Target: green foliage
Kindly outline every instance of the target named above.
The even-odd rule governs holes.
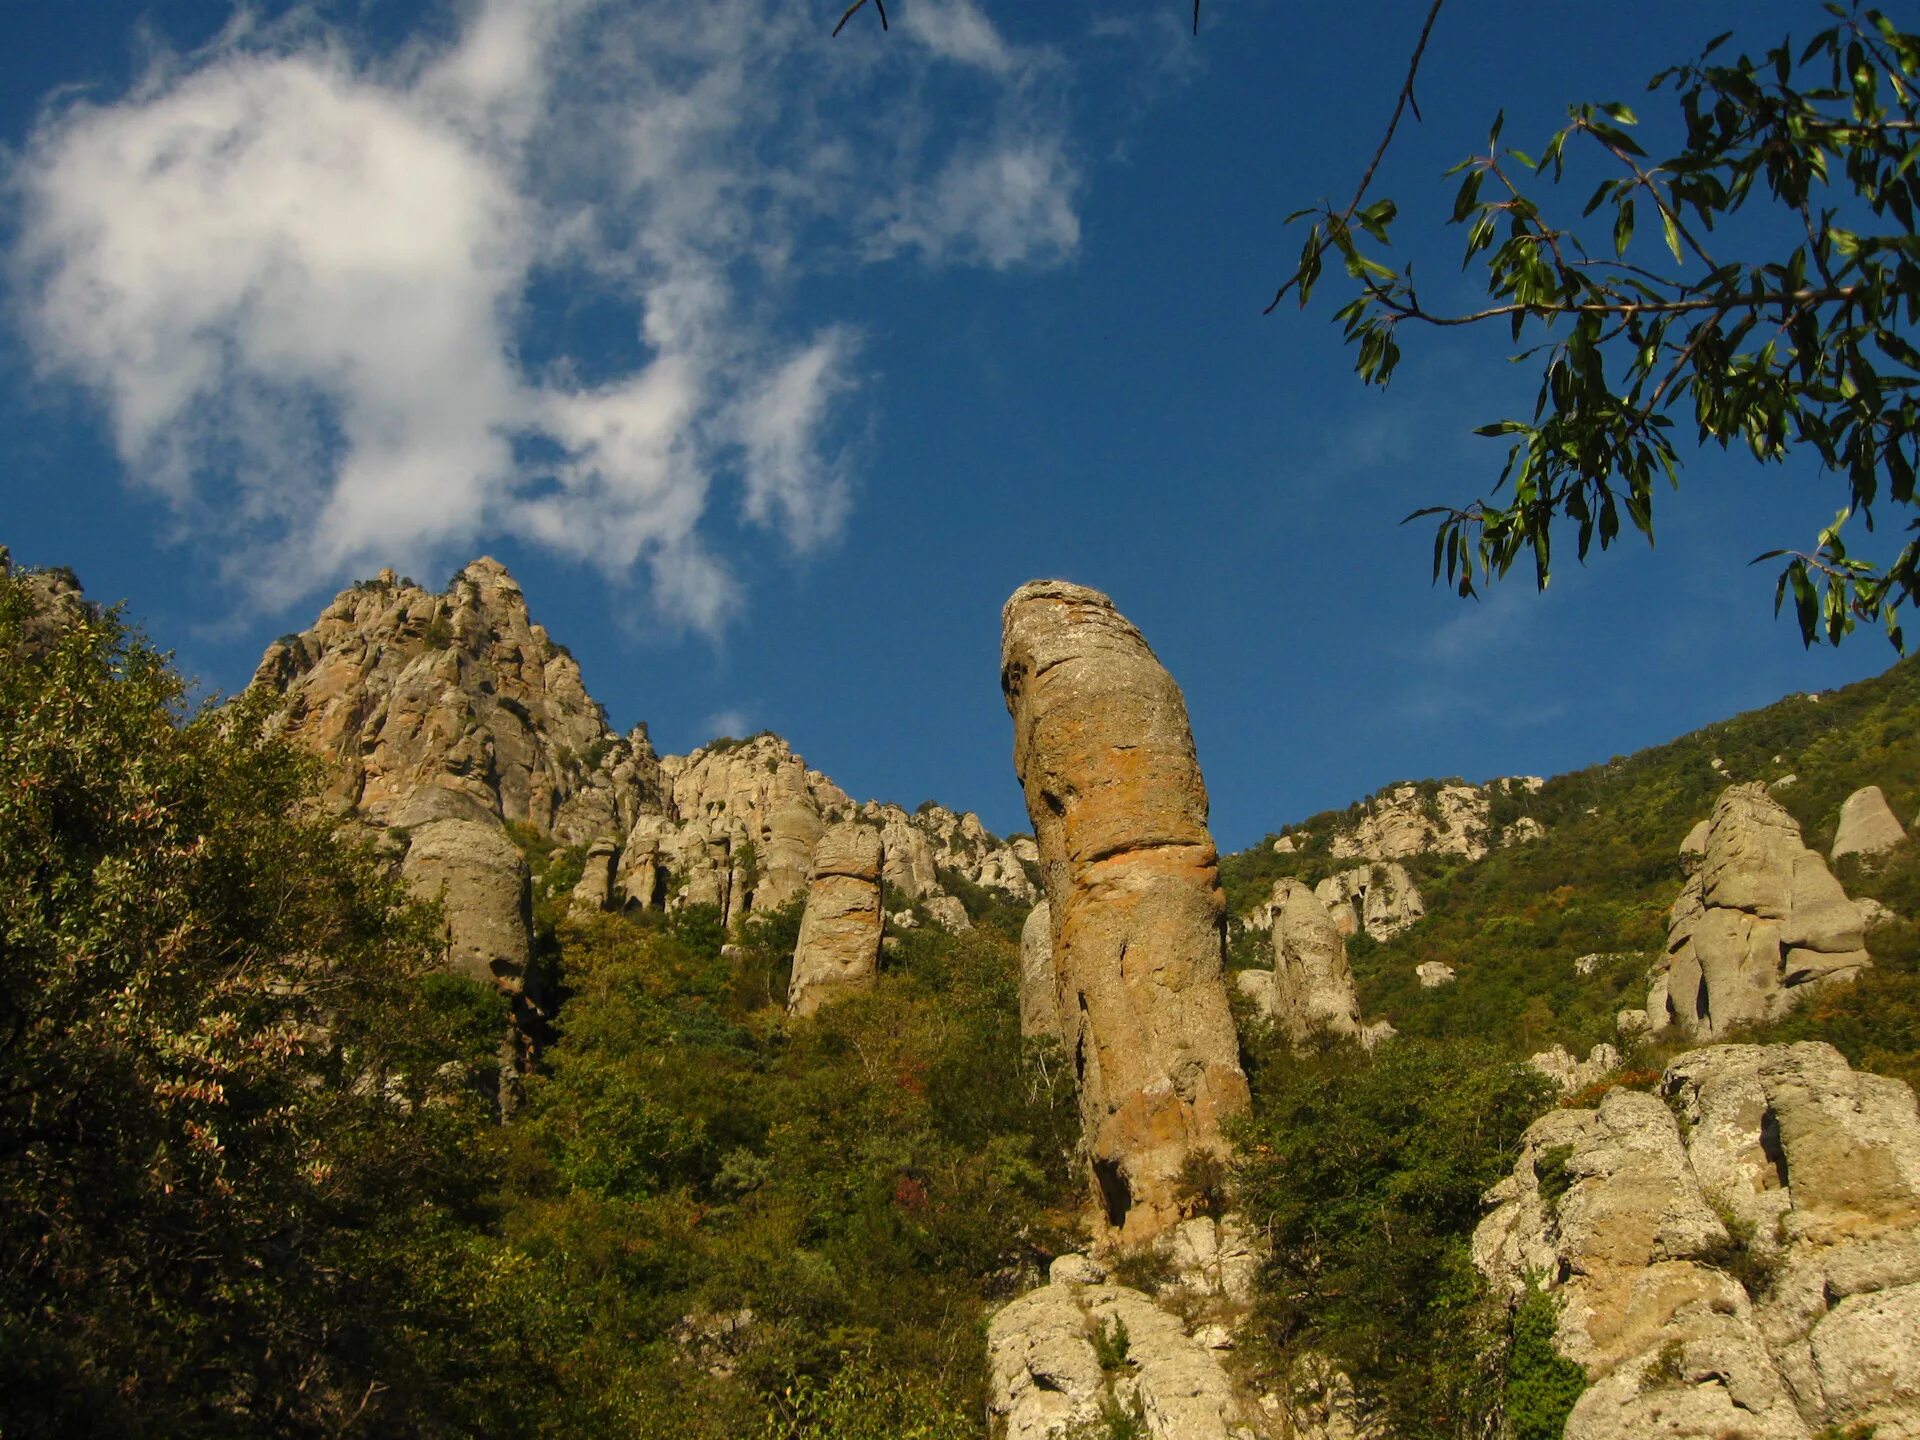
[[[1013,945],[990,932],[911,931],[876,989],[790,1025],[774,975],[798,921],[798,908],[743,925],[725,957],[717,914],[570,918],[557,931],[568,996],[544,1072],[529,1081],[525,1106],[513,1129],[506,1238],[527,1257],[544,1294],[567,1297],[549,1345],[567,1363],[552,1426],[652,1434],[668,1423],[628,1397],[651,1395],[665,1416],[697,1371],[673,1337],[682,1316],[752,1312],[727,1358],[728,1376],[699,1379],[701,1429],[657,1432],[734,1437],[765,1424],[781,1435],[949,1434],[981,1410],[980,1328],[989,1298],[1003,1298],[1067,1242],[1058,1227],[1078,1193],[1067,1166],[1078,1115],[1060,1072],[1019,1056]]]
[[[823,1384],[803,1375],[781,1393],[770,1406],[762,1433],[766,1440],[976,1440],[979,1425],[973,1414],[956,1406],[953,1397],[920,1378],[891,1371],[869,1351],[849,1358]]]
[[[1091,1337],[1096,1357],[1103,1372],[1110,1374],[1120,1371],[1129,1363],[1131,1337],[1123,1319],[1115,1317],[1096,1326]]]
[[[1567,1164],[1574,1153],[1574,1145],[1566,1144],[1550,1147],[1534,1160],[1533,1169],[1540,1194],[1549,1206],[1557,1206],[1558,1201],[1571,1189],[1574,1178]]]
[[[1726,1209],[1716,1206],[1728,1239],[1708,1247],[1697,1257],[1700,1262],[1723,1270],[1733,1278],[1757,1301],[1770,1291],[1775,1280],[1780,1257],[1776,1254],[1755,1250],[1755,1222],[1743,1219]]]
[[[311,801],[312,768],[273,737],[256,703],[191,714],[167,662],[110,614],[77,613],[31,644],[31,598],[17,579],[0,576],[0,1354],[7,1356],[0,1429],[11,1437],[93,1434],[174,1436],[333,1435],[356,1423],[393,1436],[472,1434],[489,1398],[459,1357],[485,1353],[486,1253],[463,1228],[483,1212],[488,1105],[465,1077],[481,1023],[475,997],[420,980],[433,929],[367,846],[347,841]],[[494,1374],[514,1384],[525,1370],[507,1363]]]
[[[1537,841],[1494,849],[1479,861],[1428,855],[1407,860],[1426,901],[1427,917],[1389,942],[1348,944],[1363,1011],[1390,1019],[1404,1036],[1489,1040],[1520,1057],[1558,1042],[1577,1052],[1613,1039],[1616,1010],[1645,1005],[1647,968],[1664,947],[1667,912],[1682,885],[1677,846],[1731,780],[1799,778],[1776,792],[1816,850],[1829,848],[1844,797],[1863,784],[1879,784],[1900,815],[1920,811],[1920,670],[1904,661],[1879,676],[1814,698],[1796,695],[1658,746],[1554,779],[1520,803],[1545,829]],[[1857,984],[1824,992],[1763,1033],[1776,1039],[1827,1038],[1858,1064],[1906,1079],[1920,1078],[1920,927],[1903,922],[1876,928],[1868,940],[1876,964]],[[1329,812],[1287,831],[1322,836],[1322,846],[1276,856],[1266,844],[1223,860],[1223,883],[1237,912],[1265,898],[1276,872],[1312,882],[1344,866],[1323,851],[1341,812]],[[1847,859],[1837,869],[1850,894],[1877,897],[1902,916],[1920,916],[1920,846],[1908,846],[1870,865]],[[1452,966],[1458,983],[1433,991],[1418,986],[1413,969],[1428,959]],[[1600,957],[1592,974],[1578,974],[1572,960],[1588,953]],[[1241,944],[1255,960],[1262,937],[1249,935]]]
[[[1368,1054],[1348,1046],[1295,1058],[1276,1040],[1249,1054],[1256,1110],[1239,1131],[1234,1181],[1243,1211],[1273,1239],[1254,1318],[1258,1333],[1279,1357],[1311,1352],[1328,1357],[1351,1376],[1362,1404],[1402,1437],[1471,1435],[1497,1410],[1505,1317],[1483,1289],[1467,1251],[1485,1190],[1512,1167],[1522,1129],[1548,1102],[1547,1082],[1483,1044],[1402,1039]]]
[[[1560,1356],[1552,1344],[1560,1306],[1553,1297],[1542,1292],[1530,1276],[1526,1292],[1513,1311],[1505,1371],[1504,1402],[1507,1421],[1514,1440],[1559,1440],[1570,1412],[1586,1385],[1585,1371],[1579,1365]]]
[[[1727,58],[1723,33],[1696,60],[1656,74],[1647,89],[1670,94],[1679,147],[1658,161],[1634,137],[1640,118],[1624,104],[1578,105],[1534,157],[1504,144],[1497,118],[1484,151],[1463,160],[1450,222],[1465,228],[1464,262],[1483,276],[1488,303],[1459,315],[1429,310],[1408,267],[1382,263],[1398,211],[1391,199],[1364,200],[1372,169],[1345,210],[1317,206],[1297,270],[1282,288],[1306,304],[1330,250],[1342,260],[1354,294],[1338,311],[1364,382],[1385,385],[1398,367],[1402,325],[1506,327],[1542,375],[1532,417],[1485,424],[1477,433],[1512,438],[1498,486],[1508,498],[1417,512],[1439,517],[1433,569],[1465,594],[1529,556],[1540,588],[1548,583],[1553,533],[1571,528],[1578,557],[1612,544],[1626,524],[1652,539],[1654,489],[1678,478],[1681,432],[1776,463],[1804,447],[1844,482],[1845,504],[1808,553],[1785,552],[1775,609],[1791,594],[1803,638],[1838,642],[1859,620],[1882,621],[1898,646],[1897,610],[1920,594],[1920,540],[1909,541],[1885,570],[1849,554],[1842,532],[1856,512],[1871,530],[1875,503],[1911,506],[1920,454],[1920,356],[1911,334],[1920,305],[1920,253],[1913,226],[1919,202],[1920,39],[1872,8],[1826,6],[1837,21],[1805,42]],[[1531,189],[1543,181],[1593,188],[1580,217],[1553,216]],[[1773,224],[1742,226],[1750,203]]]

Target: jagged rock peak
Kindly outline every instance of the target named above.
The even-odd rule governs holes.
[[[1181,692],[1139,633],[1104,594],[1064,581],[1035,581],[1016,590],[1003,611],[1002,687],[1013,724],[1014,761],[1035,830],[1052,931],[1050,949],[1066,1048],[1075,1065],[1085,1146],[1103,1242],[1131,1245],[1151,1241],[1183,1218],[1179,1176],[1189,1157],[1223,1151],[1222,1123],[1249,1105],[1224,979],[1224,899],[1219,887],[1218,856],[1207,826],[1207,800]]]
[[[93,608],[85,598],[81,584],[73,571],[65,567],[31,569],[14,567],[8,547],[0,544],[0,574],[20,580],[26,593],[28,610],[23,627],[23,638],[29,653],[49,649],[70,617],[92,612]]]
[[[586,691],[578,664],[531,618],[522,588],[498,561],[482,556],[459,571],[439,595],[386,570],[341,592],[308,629],[269,645],[252,682],[280,696],[280,721],[288,736],[330,762],[329,797],[375,822],[410,826],[447,818],[511,820],[572,843],[625,833],[639,815],[662,808],[662,778],[644,731],[620,736]]]

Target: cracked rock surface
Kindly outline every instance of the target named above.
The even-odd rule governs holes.
[[[1656,964],[1646,1008],[1656,1032],[1675,1025],[1691,1037],[1706,1040],[1724,1035],[1730,1027],[1776,1018],[1821,986],[1850,980],[1869,964],[1861,916],[1819,854],[1804,845],[1798,823],[1758,782],[1728,787],[1717,801],[1699,852],[1699,863],[1670,911],[1667,952]]]
[[[1218,855],[1207,826],[1207,799],[1180,690],[1140,635],[1103,594],[1067,582],[1037,580],[1016,590],[1003,611],[1002,684],[1014,731],[1014,759],[1036,835],[1049,909],[1052,966],[1064,1044],[1077,1076],[1080,1112],[1103,1241],[1134,1245],[1154,1238],[1183,1218],[1178,1178],[1190,1155],[1223,1152],[1222,1123],[1249,1106],[1224,980],[1224,898],[1219,888]]]
[[[1553,1111],[1528,1128],[1516,1170],[1488,1196],[1497,1205],[1474,1235],[1474,1260],[1491,1281],[1517,1295],[1533,1273],[1561,1303],[1556,1345],[1591,1381],[1566,1424],[1567,1440],[1620,1440],[1644,1434],[1710,1440],[1729,1434],[1799,1440],[1831,1427],[1874,1426],[1880,1440],[1920,1436],[1920,1119],[1912,1090],[1901,1082],[1853,1070],[1832,1046],[1810,1042],[1787,1046],[1724,1045],[1681,1054],[1665,1070],[1659,1095],[1614,1089],[1594,1109]]]

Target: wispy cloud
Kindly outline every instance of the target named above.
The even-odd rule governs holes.
[[[1058,262],[1078,245],[1077,176],[1046,55],[1010,44],[971,0],[919,0],[892,45],[831,48],[814,20],[772,0],[616,6],[604,0],[476,0],[459,8],[452,40],[370,55],[350,35],[313,25],[237,24],[202,53],[163,58],[129,95],[51,104],[9,179],[22,218],[10,271],[16,306],[45,371],[97,392],[129,475],[169,497],[187,530],[215,544],[252,600],[280,606],[378,562],[425,568],[500,532],[526,535],[620,575],[644,570],[662,617],[714,634],[741,603],[741,589],[712,533],[718,496],[734,495],[739,517],[805,551],[841,531],[853,492],[842,434],[859,394],[859,335],[844,325],[798,324],[792,297],[820,254],[1003,267]],[[568,353],[526,362],[541,279],[636,318],[623,358],[591,367]],[[923,91],[962,86],[975,102],[929,122]]]

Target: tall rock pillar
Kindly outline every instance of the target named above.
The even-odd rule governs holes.
[[[1207,801],[1181,692],[1140,635],[1104,594],[1065,582],[1036,580],[1016,590],[1003,611],[1002,685],[1014,729],[1014,759],[1038,842],[1051,917],[1053,969],[1064,1042],[1076,1068],[1083,1131],[1106,1242],[1130,1245],[1151,1240],[1182,1220],[1181,1171],[1191,1155],[1223,1152],[1222,1123],[1250,1104],[1224,982],[1224,900],[1218,884],[1218,856],[1207,827]]]

